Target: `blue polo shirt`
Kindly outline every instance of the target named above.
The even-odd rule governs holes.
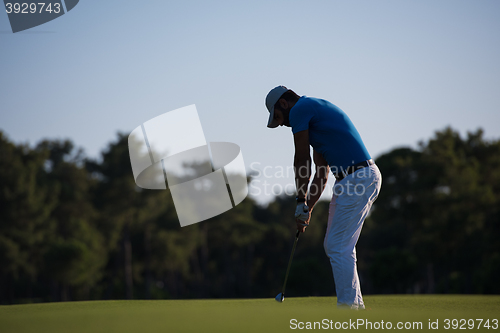
[[[325,100],[302,96],[290,110],[289,119],[293,134],[309,129],[309,141],[314,150],[321,153],[334,173],[343,170],[352,165],[370,159],[371,158],[358,132],[349,118],[342,110],[333,104]]]

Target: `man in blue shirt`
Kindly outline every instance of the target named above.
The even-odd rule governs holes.
[[[281,126],[291,127],[294,137],[295,150],[294,165],[297,194],[297,205],[295,216],[298,230],[304,232],[310,221],[311,214],[325,187],[330,169],[336,178],[329,210],[328,224],[324,242],[325,251],[330,260],[335,282],[337,298],[337,306],[358,309],[365,309],[361,292],[356,263],[356,246],[364,221],[380,191],[382,177],[378,168],[371,158],[358,132],[349,118],[340,108],[325,100],[298,95],[284,86],[278,86],[270,91],[266,98],[266,107],[270,113],[267,127],[274,128]],[[310,146],[313,146],[313,158],[315,165],[315,174],[310,185],[311,165]]]

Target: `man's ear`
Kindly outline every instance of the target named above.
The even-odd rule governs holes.
[[[279,104],[282,110],[287,110],[288,106],[288,102],[283,98],[279,99]]]

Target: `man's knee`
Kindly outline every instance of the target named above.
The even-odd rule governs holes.
[[[329,241],[327,240],[329,239],[325,239],[324,244],[324,249],[327,256],[332,259],[338,258],[341,254],[341,249],[338,244],[333,243],[335,242]]]
[[[334,260],[343,257],[356,257],[356,253],[355,249],[351,246],[343,246],[343,247],[338,244],[332,243],[330,240],[330,242],[326,239],[325,238],[324,245],[324,249],[326,254],[329,258]]]

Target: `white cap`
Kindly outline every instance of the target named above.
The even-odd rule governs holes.
[[[267,127],[272,128],[276,128],[278,125],[274,119],[274,106],[280,98],[285,92],[289,90],[289,89],[284,86],[278,86],[274,88],[268,93],[268,94],[266,98],[266,106],[268,110],[270,113],[268,122]]]

